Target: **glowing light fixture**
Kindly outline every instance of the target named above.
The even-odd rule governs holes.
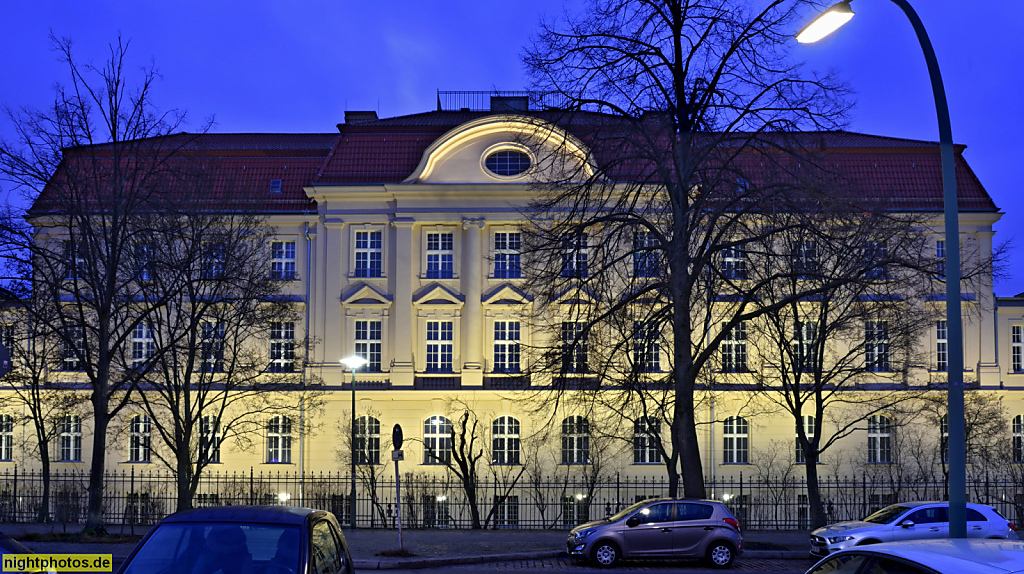
[[[827,36],[849,21],[855,15],[850,6],[850,0],[846,0],[832,6],[801,30],[796,36],[796,40],[801,43],[813,43]]]

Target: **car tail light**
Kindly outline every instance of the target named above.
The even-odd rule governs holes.
[[[723,519],[723,522],[734,528],[738,533],[740,530],[740,526],[738,522],[735,518],[728,517]]]
[[[1017,529],[1014,523],[1010,522],[1008,522],[1007,525],[1008,528],[1013,531],[1016,531]]]

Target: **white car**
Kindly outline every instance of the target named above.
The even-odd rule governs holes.
[[[946,539],[897,542],[858,547],[840,551],[823,559],[809,569],[806,574],[866,574],[887,573],[910,574],[999,574],[1024,573],[1024,542],[1013,540],[998,540]]]
[[[811,535],[811,555],[820,557],[854,546],[908,540],[949,538],[948,502],[913,502],[892,505],[879,510],[861,521],[849,521],[832,524],[813,531]],[[992,507],[973,503],[967,505],[967,538],[1004,539],[1017,539],[1015,525],[1004,518]]]

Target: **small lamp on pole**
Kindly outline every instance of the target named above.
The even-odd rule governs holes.
[[[946,254],[946,310],[947,334],[949,352],[947,365],[948,379],[947,398],[949,445],[949,538],[966,538],[966,444],[964,412],[963,341],[961,301],[961,265],[960,261],[958,207],[955,171],[955,154],[948,107],[945,91],[934,50],[920,18],[907,0],[892,0],[908,17],[917,37],[927,64],[936,110],[939,131],[940,157],[942,175],[945,240],[948,247]],[[846,0],[832,6],[797,34],[796,40],[803,43],[815,42],[833,32],[852,18],[851,0]]]
[[[356,409],[355,392],[356,382],[355,371],[367,364],[367,360],[357,355],[354,355],[343,359],[340,362],[347,367],[352,373],[351,385],[351,434],[350,441],[351,457],[350,476],[351,484],[349,509],[350,515],[350,528],[356,529],[356,480],[355,475],[356,453]]]

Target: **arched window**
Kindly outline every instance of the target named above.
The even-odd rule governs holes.
[[[451,460],[452,438],[452,423],[448,418],[441,415],[433,415],[425,420],[423,433],[424,447],[424,464],[448,464]]]
[[[723,462],[729,464],[745,464],[749,463],[749,424],[747,420],[740,416],[733,416],[726,419],[723,423]]]
[[[211,415],[205,415],[200,420],[199,451],[199,459],[205,463],[220,463],[220,456],[221,432],[218,417]]]
[[[893,431],[891,419],[883,415],[872,415],[868,421],[868,463],[887,464],[892,462],[892,435]]]
[[[520,465],[520,422],[512,416],[501,416],[494,420],[492,426],[492,464],[501,465]]]
[[[14,424],[12,416],[7,414],[0,414],[0,460],[7,461],[13,460],[13,430]]]
[[[813,441],[814,437],[815,417],[810,415],[803,415],[802,418],[804,433],[809,441]],[[797,424],[795,451],[795,463],[802,464],[806,462],[806,456],[799,439],[799,423]]]
[[[135,415],[130,419],[129,438],[129,462],[150,462],[151,434],[151,421],[149,417],[145,415]]]
[[[589,442],[590,436],[588,418],[574,415],[565,418],[562,422],[561,443],[561,462],[568,465],[581,464],[590,464]]]
[[[72,414],[66,414],[61,417],[58,426],[58,460],[64,462],[80,462],[82,453],[82,442],[81,419],[78,415]]]
[[[380,421],[375,417],[368,415],[363,415],[356,419],[355,429],[354,446],[353,450],[356,464],[365,465],[375,465],[380,463]]]
[[[291,463],[291,422],[289,417],[281,415],[276,415],[268,420],[266,430],[267,457],[266,459],[267,463]]]
[[[634,464],[641,464],[660,463],[660,458],[658,448],[661,427],[661,423],[659,419],[652,417],[641,417],[634,422],[634,433],[633,442]]]
[[[1012,424],[1012,440],[1013,462],[1018,463],[1024,462],[1024,415],[1018,415],[1014,417]]]

